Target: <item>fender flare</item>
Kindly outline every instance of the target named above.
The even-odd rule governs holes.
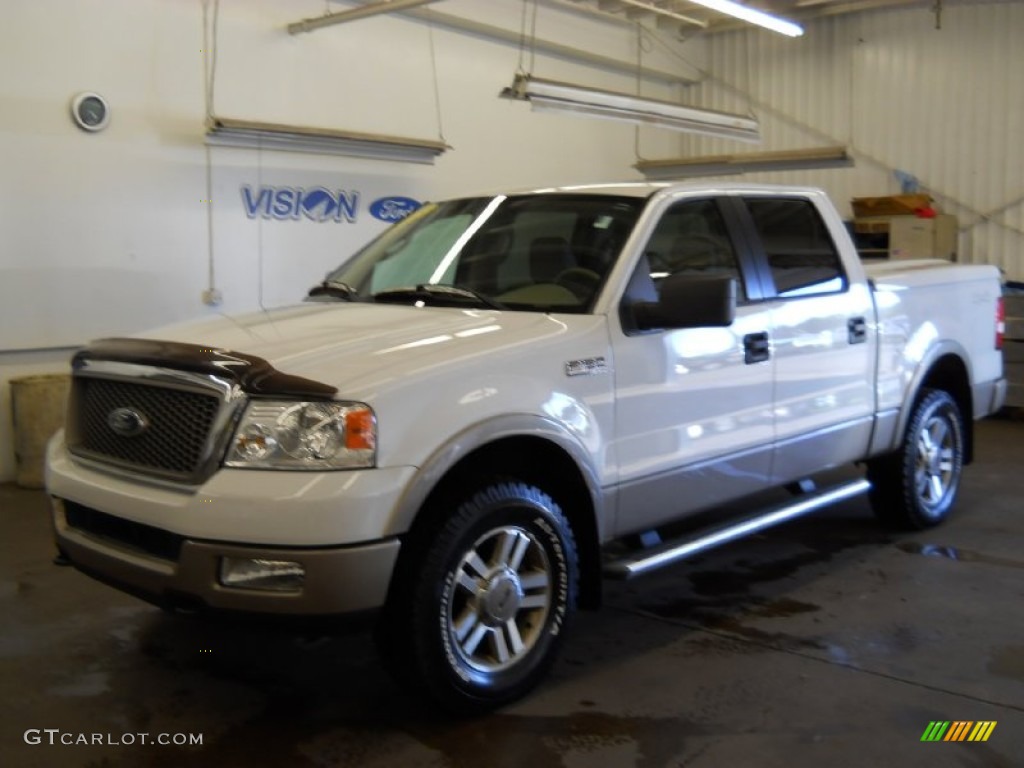
[[[945,339],[935,343],[915,369],[906,389],[907,394],[899,411],[894,438],[895,444],[890,446],[890,450],[895,450],[902,439],[914,409],[914,405],[927,377],[932,371],[937,361],[944,357],[953,356],[962,362],[967,372],[967,387],[969,393],[973,378],[969,355],[964,347],[954,340]],[[965,430],[969,426],[967,422],[973,420],[973,413],[964,411],[961,415],[965,423]]]
[[[505,438],[520,437],[538,438],[549,441],[569,456],[579,470],[588,491],[595,518],[594,522],[600,540],[606,513],[603,493],[592,455],[572,433],[554,420],[534,414],[506,414],[472,425],[448,439],[433,452],[406,487],[394,509],[387,526],[387,535],[400,535],[410,530],[416,517],[431,493],[458,463],[476,451]]]

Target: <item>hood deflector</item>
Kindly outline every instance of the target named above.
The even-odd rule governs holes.
[[[281,372],[263,358],[234,351],[179,342],[129,338],[108,338],[96,340],[75,354],[72,360],[72,369],[77,371],[86,361],[106,361],[149,365],[217,376],[233,381],[249,394],[266,396],[273,395],[327,399],[338,392],[334,386]]]

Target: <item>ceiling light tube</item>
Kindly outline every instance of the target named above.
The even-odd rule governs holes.
[[[668,129],[751,142],[760,142],[759,123],[751,116],[696,108],[665,101],[536,78],[530,75],[517,74],[511,87],[505,88],[500,95],[504,98],[527,101],[535,111],[554,111],[655,126]]]
[[[822,169],[829,168],[852,167],[855,161],[846,147],[815,148],[755,153],[749,153],[656,160],[640,160],[634,167],[650,180],[659,180],[732,175],[753,172]]]
[[[436,157],[451,147],[440,141],[297,126],[215,117],[207,122],[206,144],[217,146],[350,156],[390,161],[433,164]]]
[[[804,31],[800,25],[730,0],[688,0],[688,2],[693,3],[790,37],[797,37],[803,35]]]

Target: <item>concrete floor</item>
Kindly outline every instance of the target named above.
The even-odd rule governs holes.
[[[497,714],[461,721],[447,720],[407,698],[378,665],[366,634],[319,639],[171,616],[52,563],[45,495],[0,485],[0,766],[296,766],[471,766],[475,768],[581,766],[1023,766],[1024,762],[1024,509],[1024,421],[989,421],[979,426],[978,462],[968,470],[956,516],[940,530],[894,535],[878,528],[861,499],[630,584],[610,583],[604,610],[580,614],[553,678],[526,700]],[[121,734],[202,733],[202,747],[139,745],[56,745],[24,743],[26,729],[48,729],[127,741]],[[921,743],[921,735],[931,720],[997,721],[986,743]]]

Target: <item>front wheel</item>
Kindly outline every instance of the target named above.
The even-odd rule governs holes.
[[[939,524],[947,518],[957,496],[963,465],[964,449],[963,420],[955,400],[946,391],[930,390],[924,392],[914,407],[901,448],[893,454],[873,460],[868,467],[868,478],[872,484],[870,499],[875,514],[883,521],[895,527],[907,529],[925,529]]]
[[[432,540],[424,544],[421,565],[406,575],[413,582],[394,594],[396,603],[388,607],[389,621],[378,630],[395,672],[450,709],[467,712],[489,709],[516,700],[540,682],[556,658],[566,625],[574,607],[578,575],[577,555],[571,528],[555,501],[539,489],[516,481],[491,484],[461,502]]]

